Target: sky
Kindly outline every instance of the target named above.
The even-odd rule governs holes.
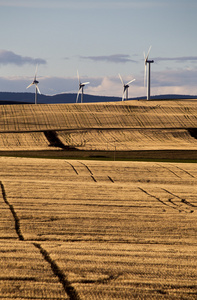
[[[197,0],[191,0],[44,0],[0,0],[0,91],[7,92],[34,92],[34,87],[26,88],[34,79],[36,67],[38,64],[37,78],[39,82],[39,88],[42,94],[51,95],[61,93],[77,93],[78,85],[77,70],[78,70],[81,82],[91,82],[84,88],[84,93],[95,95],[116,96],[122,97],[123,87],[118,74],[120,74],[125,83],[133,79],[137,79],[130,84],[129,97],[138,97],[146,95],[146,86],[144,86],[144,51],[146,55],[151,47],[149,58],[155,62],[151,66],[151,95],[172,94],[182,94],[197,95],[197,41],[196,37],[197,21],[196,17],[197,11]]]

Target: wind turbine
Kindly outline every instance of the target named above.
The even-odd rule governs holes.
[[[147,100],[150,100],[150,79],[151,63],[154,63],[154,60],[150,60],[148,59],[150,52],[152,46],[151,45],[147,54],[147,56],[145,56],[145,51],[144,54],[145,67],[144,80],[144,85],[145,87],[146,75],[147,77]],[[147,63],[148,65],[148,77],[147,74]]]
[[[135,79],[131,80],[125,84],[120,74],[119,73],[119,77],[123,85],[123,92],[122,101],[124,101],[124,94],[126,94],[125,100],[127,101],[128,99],[128,92],[129,84],[134,81],[135,81]]]
[[[38,82],[37,79],[36,80],[38,66],[36,66],[36,69],[34,79],[32,83],[27,87],[27,89],[33,85],[35,85],[35,104],[37,104],[37,93],[38,91],[40,95],[41,93],[38,87],[39,80]]]
[[[77,75],[79,83],[79,89],[77,94],[76,103],[78,102],[79,94],[81,90],[81,103],[83,103],[83,99],[84,89],[85,85],[89,84],[91,82],[87,82],[81,83],[79,76],[79,74],[77,70]]]

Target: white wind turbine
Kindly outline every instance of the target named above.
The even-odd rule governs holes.
[[[145,52],[144,53],[145,68],[144,72],[145,70],[144,77],[144,85],[145,87],[146,75],[147,77],[147,100],[150,100],[150,79],[151,63],[154,63],[154,60],[150,60],[148,59],[150,52],[152,46],[150,46],[149,50],[146,57]],[[148,77],[147,74],[147,63],[148,65]]]
[[[91,82],[87,82],[81,83],[79,76],[79,74],[77,70],[77,75],[79,83],[79,89],[77,95],[76,102],[77,104],[80,92],[81,90],[81,103],[83,103],[83,99],[84,89],[85,85],[89,84]]]
[[[35,104],[37,104],[37,93],[38,91],[40,95],[41,93],[38,87],[39,80],[38,82],[36,78],[37,74],[38,66],[36,66],[36,69],[34,79],[32,83],[27,87],[27,89],[33,85],[35,85]]]
[[[123,92],[122,101],[124,101],[124,95],[126,94],[125,100],[127,101],[128,99],[128,92],[129,84],[133,82],[134,81],[136,80],[134,79],[131,80],[125,84],[120,74],[119,73],[119,77],[123,85]]]

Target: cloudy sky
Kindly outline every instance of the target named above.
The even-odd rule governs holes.
[[[119,72],[125,82],[136,79],[130,86],[129,97],[145,96],[146,92],[144,85],[144,66],[143,51],[147,53],[150,46],[152,46],[149,58],[156,62],[151,66],[151,76],[152,84],[151,95],[171,93],[197,95],[197,42],[196,35],[197,21],[196,17],[197,11],[197,0],[191,0],[54,0],[0,0],[0,24],[1,28],[0,35],[0,91],[27,92],[26,88],[33,79],[37,63],[38,71],[39,88],[43,94],[54,94],[66,92],[76,93],[78,88],[77,69],[79,72],[81,81],[91,81],[85,89],[85,93],[99,95],[122,96],[122,84],[118,76]],[[34,92],[33,86],[27,91]]]

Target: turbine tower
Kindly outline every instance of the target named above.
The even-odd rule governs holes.
[[[145,87],[146,75],[147,77],[147,100],[150,100],[150,83],[151,67],[151,63],[154,63],[154,60],[150,60],[148,59],[150,51],[152,46],[150,46],[147,56],[145,56],[145,51],[144,54],[145,66],[144,81],[144,85]],[[148,77],[147,74],[147,64],[148,66]]]
[[[89,84],[91,82],[87,82],[81,83],[79,76],[79,74],[77,70],[77,75],[79,83],[79,89],[77,94],[76,103],[78,102],[79,94],[81,90],[81,103],[83,103],[83,101],[84,89],[85,85]]]
[[[131,80],[125,84],[120,74],[119,73],[119,77],[123,85],[123,92],[122,101],[124,101],[124,94],[126,96],[125,99],[127,102],[128,98],[128,94],[129,84],[134,81],[135,81],[135,79]]]
[[[33,85],[35,85],[35,104],[37,104],[37,93],[38,91],[40,95],[41,93],[38,87],[39,80],[38,82],[37,79],[36,80],[38,66],[36,66],[36,69],[34,79],[32,83],[27,87],[27,89]]]

